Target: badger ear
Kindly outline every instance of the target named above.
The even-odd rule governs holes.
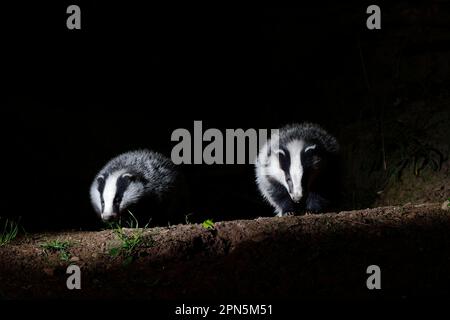
[[[97,184],[98,183],[104,182],[105,178],[103,175],[99,175],[101,176],[98,176],[96,180],[97,180]]]
[[[126,173],[122,175],[123,178],[127,178],[128,180],[133,181],[136,179],[136,176],[130,173]]]
[[[286,155],[284,150],[280,149],[277,149],[273,150],[274,155],[279,156],[284,156]]]
[[[317,145],[315,144],[313,145],[311,145],[305,148],[305,152],[309,152],[308,151],[316,149]]]

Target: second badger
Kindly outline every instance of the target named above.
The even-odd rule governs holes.
[[[184,179],[175,166],[169,159],[158,153],[148,150],[138,150],[124,153],[110,160],[100,171],[96,176],[90,188],[90,196],[93,207],[102,220],[106,222],[117,221],[128,210],[140,220],[147,223],[150,219],[152,223],[162,225],[181,221],[184,216],[183,210],[186,203],[186,189],[184,183]]]
[[[256,164],[256,180],[260,191],[264,198],[275,208],[277,215],[281,216],[288,213],[323,212],[334,208],[338,200],[340,180],[338,155],[339,147],[337,140],[318,125],[309,123],[289,125],[278,130],[279,134],[272,137],[261,149]]]

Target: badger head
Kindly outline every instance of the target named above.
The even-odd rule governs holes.
[[[103,221],[108,222],[117,220],[126,209],[131,205],[137,203],[144,193],[145,187],[145,183],[144,179],[135,173],[123,170],[105,174],[99,174],[94,181],[90,189],[92,203],[96,211],[101,217]]]
[[[304,203],[305,198],[310,190],[314,187],[314,183],[318,176],[321,168],[324,164],[324,160],[322,156],[322,151],[319,144],[317,143],[300,140],[293,140],[281,145],[272,143],[266,169],[266,174],[272,179],[276,181],[284,187],[292,200],[296,204]]]

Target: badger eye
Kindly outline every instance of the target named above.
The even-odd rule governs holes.
[[[321,161],[321,158],[319,157],[314,157],[312,162],[315,167],[318,167]]]
[[[103,176],[99,176],[97,179],[97,183],[98,185],[102,185],[104,182],[104,177]]]

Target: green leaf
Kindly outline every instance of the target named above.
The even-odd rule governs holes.
[[[115,248],[111,248],[109,251],[109,254],[114,257],[118,256],[120,252],[120,248],[116,247]]]
[[[206,229],[214,229],[214,222],[210,219],[205,220],[202,224],[202,226]]]
[[[64,261],[68,261],[69,260],[71,255],[66,251],[62,250],[64,251],[61,251],[60,255],[60,259]]]

